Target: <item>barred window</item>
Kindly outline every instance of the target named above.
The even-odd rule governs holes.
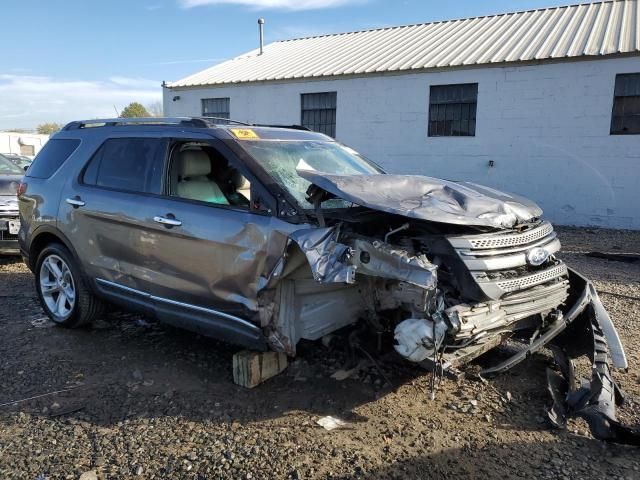
[[[214,98],[202,99],[202,115],[205,117],[214,117],[226,119],[230,118],[230,97],[224,97],[222,98]]]
[[[610,134],[640,134],[640,73],[634,74],[620,74],[616,75],[612,117]]]
[[[335,138],[336,132],[336,116],[337,92],[326,92],[322,93],[301,94],[301,124],[305,127],[311,130],[319,132]]]
[[[478,83],[470,84],[440,85],[430,87],[428,136],[432,137],[447,136],[475,136]]]

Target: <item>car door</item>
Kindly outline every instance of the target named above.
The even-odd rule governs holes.
[[[154,243],[155,277],[153,281],[153,294],[160,310],[167,310],[170,304],[184,315],[195,312],[216,314],[222,312],[246,318],[257,312],[257,295],[279,264],[287,244],[287,234],[297,227],[280,220],[270,213],[275,211],[275,202],[268,198],[268,193],[230,151],[220,141],[209,141],[206,145],[185,139],[172,142],[169,165],[165,177],[165,197],[151,199],[153,214],[156,221]],[[224,185],[218,185],[229,200],[221,202],[215,195],[205,195],[202,199],[181,197],[175,184],[181,175],[177,170],[180,157],[189,148],[206,149],[212,163],[211,172],[196,177],[206,184],[206,178],[223,184],[230,177],[224,173],[233,172],[235,177],[243,177],[236,185],[237,189],[231,193]],[[244,202],[233,202],[234,194],[250,191],[251,198]],[[198,167],[194,173],[206,173]],[[274,208],[267,206],[271,201]]]
[[[144,303],[143,298],[136,298],[136,292],[150,292],[153,266],[149,261],[153,252],[153,233],[158,225],[153,222],[152,205],[147,201],[154,196],[161,194],[163,169],[168,140],[141,135],[110,138],[104,141],[86,164],[78,178],[71,178],[63,194],[60,215],[65,218],[60,224],[66,236],[71,240],[85,271],[90,278],[96,279],[97,286],[107,294],[128,298]]]

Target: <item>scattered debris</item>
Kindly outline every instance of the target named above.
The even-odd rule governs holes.
[[[316,423],[324,428],[328,431],[332,431],[332,430],[344,427],[347,425],[347,422],[335,417],[331,416],[326,416],[317,420]]]
[[[360,371],[368,366],[370,363],[364,360],[361,360],[356,366],[350,369],[341,369],[334,372],[330,377],[338,381],[342,381],[347,379],[355,375]]]
[[[77,388],[82,385],[79,385],[68,388],[50,392],[25,398],[17,400],[7,402],[0,404],[0,407],[8,406],[13,405],[20,403],[47,396],[54,395],[65,392],[73,390]]]
[[[83,410],[85,407],[81,405],[79,406],[75,406],[63,409],[59,409],[55,412],[50,414],[49,417],[51,418],[63,416]],[[47,412],[42,412],[45,413]]]
[[[87,471],[80,475],[79,480],[98,480],[97,473],[93,470],[89,470],[91,471]]]
[[[248,388],[252,388],[260,384],[270,378],[284,371],[287,366],[287,356],[283,353],[271,352],[257,352],[246,350],[234,354],[233,359],[233,376],[235,384]]]
[[[29,321],[31,325],[36,328],[50,328],[56,325],[47,317],[45,316],[38,316]]]
[[[583,254],[588,257],[603,259],[607,260],[628,263],[640,263],[640,254],[636,253],[620,253],[606,252],[593,251]]]

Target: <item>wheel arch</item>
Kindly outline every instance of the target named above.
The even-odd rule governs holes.
[[[43,249],[52,243],[59,243],[65,246],[80,267],[81,263],[75,249],[69,240],[64,234],[54,227],[44,225],[38,228],[34,234],[29,246],[29,260],[28,265],[31,270],[35,271],[36,264],[39,256]]]

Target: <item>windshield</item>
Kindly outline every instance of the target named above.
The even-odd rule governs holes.
[[[22,169],[13,163],[4,156],[0,155],[0,174],[11,175],[23,175],[24,173],[23,169]]]
[[[296,169],[314,170],[325,173],[343,175],[367,175],[384,173],[381,169],[352,149],[335,142],[311,141],[251,141],[241,142],[242,146],[252,155],[271,177],[294,197],[303,209],[310,209],[314,206],[306,200],[306,192],[311,183],[299,176]],[[323,208],[341,208],[350,207],[352,203],[337,199],[333,199],[323,202]]]

